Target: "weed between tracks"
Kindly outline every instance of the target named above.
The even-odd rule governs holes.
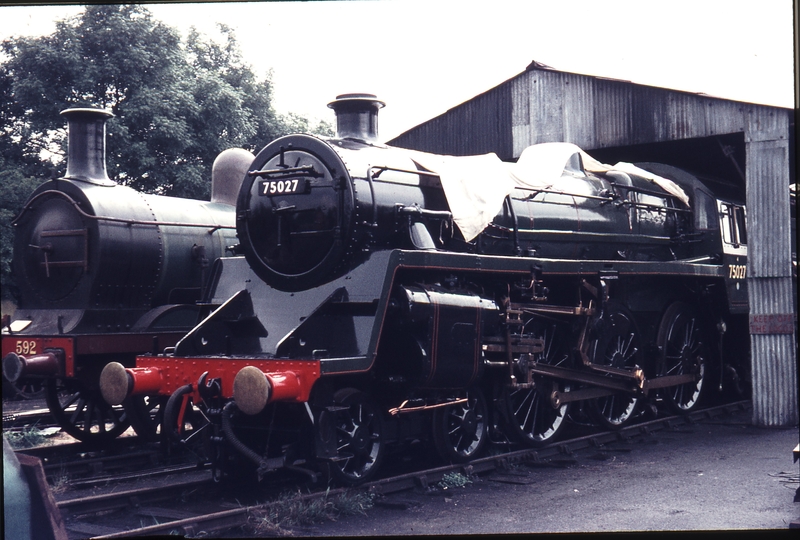
[[[4,430],[3,434],[6,438],[14,450],[31,448],[37,446],[52,444],[47,438],[43,431],[34,425],[18,430]]]
[[[49,481],[51,488],[52,493],[57,494],[63,493],[69,488],[70,484],[70,477],[68,473],[63,466],[62,466],[58,473],[51,477]]]
[[[467,476],[461,473],[454,472],[443,475],[442,480],[437,483],[438,487],[444,490],[460,487],[464,487],[468,484],[472,483],[472,480]]]
[[[254,531],[259,534],[267,533],[282,536],[292,535],[291,527],[301,525],[308,525],[325,521],[336,521],[339,517],[359,514],[364,515],[374,505],[375,494],[363,492],[345,492],[330,498],[327,491],[325,497],[308,500],[303,500],[301,492],[282,494],[278,500],[270,504],[264,509],[251,512],[249,522]]]
[[[342,516],[363,515],[374,505],[376,494],[362,491],[345,492],[331,497],[327,491],[324,497],[304,500],[303,495],[298,491],[281,495],[278,500],[261,509],[250,511],[249,524],[253,532],[259,535],[266,534],[280,536],[292,535],[291,527],[309,525],[326,521],[335,521]],[[463,473],[446,473],[437,485],[439,489],[445,490],[465,487],[473,481]]]

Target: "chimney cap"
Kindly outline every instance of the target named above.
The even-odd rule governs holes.
[[[334,109],[339,105],[343,103],[371,103],[377,105],[377,108],[381,108],[385,107],[385,102],[378,100],[376,94],[364,93],[348,93],[337,95],[335,100],[326,105],[330,108]]]
[[[69,108],[71,109],[66,109],[60,112],[61,116],[62,115],[68,116],[76,114],[93,114],[106,119],[116,116],[110,111],[105,109],[87,108]]]

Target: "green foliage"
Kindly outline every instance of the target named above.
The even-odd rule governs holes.
[[[438,484],[439,487],[444,490],[460,487],[464,487],[468,484],[472,483],[472,480],[464,474],[454,472],[452,473],[446,473]]]
[[[59,23],[53,35],[32,38],[24,37],[3,41],[0,69],[0,123],[0,149],[14,165],[25,166],[25,174],[63,174],[65,123],[59,112],[69,107],[99,107],[108,109],[116,116],[107,123],[107,166],[110,178],[144,191],[199,198],[208,197],[210,190],[210,169],[215,157],[226,148],[241,147],[256,151],[278,136],[294,130],[332,132],[325,122],[309,130],[308,121],[295,115],[284,117],[273,111],[270,75],[260,81],[243,59],[232,29],[219,24],[221,43],[192,30],[183,45],[176,30],[156,21],[144,5],[89,5],[83,14]],[[56,158],[42,161],[43,152]]]
[[[7,168],[5,159],[0,154],[0,284],[3,298],[12,298],[16,292],[14,283],[11,277],[11,264],[13,248],[14,233],[11,223],[18,214],[29,194],[43,181],[39,178],[26,177],[19,168]]]
[[[346,491],[330,498],[328,491],[324,497],[316,497],[306,500],[297,493],[285,493],[279,497],[277,501],[251,512],[250,522],[255,532],[259,534],[268,533],[272,535],[289,535],[291,527],[299,525],[308,525],[328,520],[335,520],[342,516],[357,515],[366,515],[366,511],[374,506],[375,494],[361,491]]]
[[[35,426],[29,426],[19,430],[4,430],[3,434],[13,449],[25,449],[45,445],[50,443],[40,429]]]
[[[71,107],[98,107],[110,110],[115,116],[108,121],[106,161],[109,176],[117,182],[145,192],[189,198],[209,199],[211,167],[216,156],[225,148],[240,147],[256,152],[273,139],[294,130],[309,131],[308,121],[295,115],[283,116],[273,111],[271,74],[260,80],[243,60],[232,29],[219,24],[221,40],[209,39],[192,30],[183,44],[176,30],[154,19],[144,5],[88,5],[82,14],[58,23],[53,35],[13,38],[0,43],[0,177],[0,266],[4,296],[10,291],[11,221],[35,186],[43,180],[65,174],[66,121],[59,112]],[[332,134],[331,125],[323,123],[310,129],[322,134]]]

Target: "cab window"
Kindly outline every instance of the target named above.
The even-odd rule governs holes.
[[[718,207],[720,219],[723,253],[730,255],[743,256],[747,256],[746,210],[744,206],[726,202],[718,201]]]
[[[745,219],[745,207],[722,202],[720,215],[721,215],[723,239],[726,244],[730,244],[736,247],[747,244],[746,226]]]
[[[699,230],[704,230],[716,228],[716,209],[715,199],[705,192],[700,190],[696,190],[695,211],[695,228]]]

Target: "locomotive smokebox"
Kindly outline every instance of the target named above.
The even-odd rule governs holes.
[[[377,141],[378,135],[378,111],[386,105],[373,94],[361,93],[339,94],[334,101],[328,104],[328,107],[334,110],[337,120],[337,138],[351,138],[371,142]]]
[[[107,119],[114,116],[111,112],[99,109],[77,108],[62,111],[68,122],[68,154],[67,171],[64,178],[83,181],[99,185],[112,186],[116,184],[107,177],[105,154],[105,124]]]

